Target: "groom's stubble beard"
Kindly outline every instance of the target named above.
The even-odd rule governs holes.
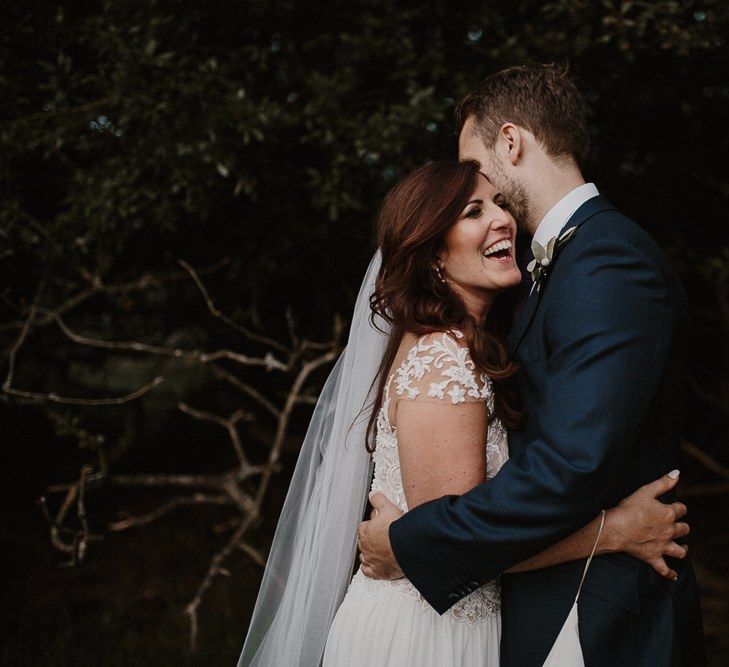
[[[490,161],[490,176],[493,183],[501,192],[508,203],[510,211],[520,231],[531,235],[533,231],[533,223],[529,197],[526,188],[518,181],[508,176],[495,154]]]

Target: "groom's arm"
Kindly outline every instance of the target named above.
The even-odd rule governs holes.
[[[546,399],[536,416],[538,437],[526,445],[522,454],[509,459],[496,477],[462,496],[447,496],[416,507],[391,525],[389,533],[393,551],[402,570],[435,609],[442,612],[479,586],[585,525],[605,506],[615,504],[615,481],[626,463],[649,404],[656,392],[668,358],[674,329],[674,305],[659,269],[648,258],[621,239],[575,239],[565,250],[559,262],[569,262],[569,271],[551,276],[547,289],[554,292],[547,316],[548,341],[551,351],[546,366]]]

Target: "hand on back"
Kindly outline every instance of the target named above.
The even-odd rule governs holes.
[[[678,471],[674,471],[652,482],[643,486],[620,502],[618,506],[607,511],[604,537],[607,550],[614,552],[624,552],[652,566],[658,574],[674,581],[678,574],[667,565],[665,558],[669,557],[683,559],[688,551],[688,546],[678,544],[675,539],[688,535],[690,528],[688,523],[680,521],[687,513],[687,507],[681,502],[666,504],[657,499],[675,487],[678,481]]]

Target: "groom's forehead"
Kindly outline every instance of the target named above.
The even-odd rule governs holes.
[[[483,142],[474,125],[473,117],[469,116],[466,120],[459,135],[458,144],[459,159],[464,159],[473,158],[478,159],[483,156],[485,149]]]
[[[468,142],[474,133],[475,126],[474,125],[474,117],[472,116],[468,116],[461,127],[458,138],[459,149],[465,142]]]

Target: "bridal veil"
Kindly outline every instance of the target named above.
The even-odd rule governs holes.
[[[347,345],[328,377],[314,410],[300,453],[275,534],[255,607],[238,666],[315,667],[320,665],[329,628],[345,593],[353,571],[356,548],[356,529],[364,514],[371,473],[371,459],[365,447],[365,434],[373,397],[369,392],[382,359],[388,336],[371,324],[369,301],[380,265],[379,250],[371,261],[357,298]],[[385,321],[377,321],[378,328],[388,331]]]

